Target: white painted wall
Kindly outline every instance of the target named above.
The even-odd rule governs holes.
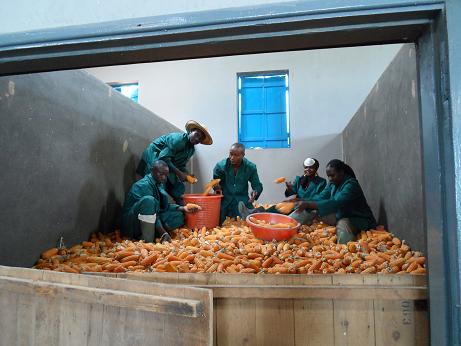
[[[139,103],[182,129],[187,120],[194,119],[206,124],[216,143],[212,146],[198,146],[194,171],[199,179],[198,190],[211,178],[214,165],[221,159],[227,157],[229,145],[237,141],[237,107],[236,74],[240,72],[278,70],[289,70],[290,100],[290,120],[292,147],[288,149],[247,150],[247,158],[256,163],[265,189],[259,201],[272,202],[280,200],[284,190],[283,186],[274,184],[273,180],[281,175],[290,178],[302,172],[302,162],[308,156],[316,157],[321,163],[320,174],[324,175],[325,164],[332,158],[342,158],[341,133],[377,80],[401,47],[397,45],[344,48],[238,56],[96,68],[87,70],[104,82],[124,82],[139,81]]]
[[[288,2],[293,0],[172,0],[167,1],[143,0],[38,0],[34,1],[28,0],[16,0],[14,1],[2,1],[0,15],[0,35],[10,33],[62,27],[74,25],[80,25],[120,20],[181,13],[230,8]]]

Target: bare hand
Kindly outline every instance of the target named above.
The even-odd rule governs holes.
[[[287,192],[292,192],[293,190],[293,185],[291,181],[286,181],[288,182],[285,182]]]
[[[198,205],[196,205],[194,204],[189,203],[184,206],[178,209],[186,213],[194,213],[203,209]]]
[[[252,191],[250,195],[250,197],[249,202],[252,203],[254,202],[258,194],[256,191]]]
[[[281,202],[298,202],[303,200],[294,196],[291,196],[291,197],[284,200]]]
[[[299,203],[296,210],[296,213],[300,213],[307,209],[308,205],[308,202],[304,201],[303,201]]]
[[[187,177],[187,173],[183,173],[185,172],[178,171],[176,174],[179,180],[182,182],[186,181]]]
[[[296,212],[299,213],[307,209],[312,210],[317,208],[315,207],[317,207],[315,202],[307,201],[302,201],[298,203],[298,206]]]
[[[218,184],[217,184],[213,186],[213,188],[216,194],[222,194],[222,189],[220,185]]]
[[[186,212],[190,213],[194,213],[199,211],[200,209],[200,208],[196,206],[190,207],[192,206],[186,206],[185,208]]]

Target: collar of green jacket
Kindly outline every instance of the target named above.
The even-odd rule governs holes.
[[[238,169],[247,167],[256,168],[256,166],[255,164],[244,157],[243,157],[242,161]],[[231,163],[229,158],[227,158],[226,161],[226,166],[225,164],[226,169],[231,168],[233,168],[233,166]]]

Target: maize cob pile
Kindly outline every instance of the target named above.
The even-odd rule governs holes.
[[[422,274],[426,273],[425,258],[421,252],[411,250],[409,246],[389,232],[381,228],[360,233],[357,240],[346,245],[336,244],[335,227],[319,223],[309,226],[301,226],[299,232],[288,241],[268,242],[257,239],[243,221],[227,219],[221,228],[193,230],[183,228],[176,230],[172,242],[164,244],[122,239],[118,231],[105,235],[100,233],[92,235],[90,239],[70,248],[55,248],[44,251],[34,268],[75,273],[88,272],[142,272],[243,273],[296,274],[360,273],[365,274],[379,273],[414,274]]]

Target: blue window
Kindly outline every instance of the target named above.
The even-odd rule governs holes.
[[[111,82],[110,86],[114,89],[121,93],[135,102],[138,102],[138,87],[139,87],[138,83],[132,83],[116,84],[112,84]]]
[[[238,130],[239,142],[243,143],[248,148],[290,148],[290,142],[289,111],[288,92],[288,71],[275,71],[275,72],[244,74],[238,74]]]

